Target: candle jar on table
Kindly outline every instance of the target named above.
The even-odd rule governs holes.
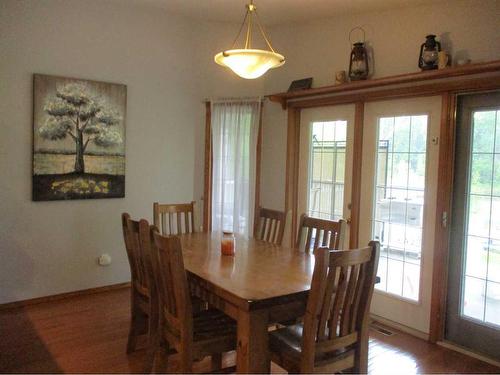
[[[234,255],[235,253],[235,238],[233,233],[231,232],[223,232],[223,235],[221,241],[221,254],[224,255]]]

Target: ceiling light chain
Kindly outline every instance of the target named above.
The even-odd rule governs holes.
[[[266,35],[264,30],[261,24],[258,13],[255,10],[255,14],[257,19],[257,24],[264,39],[271,51],[275,53],[275,51],[272,46],[267,36]]]
[[[231,46],[231,49],[234,49],[234,47],[239,38],[244,27],[245,26],[248,15],[248,11],[246,12],[239,30],[238,33]]]
[[[245,49],[249,49],[251,48],[252,30],[252,19],[253,21],[252,14],[253,16],[252,12],[256,9],[255,8],[250,6],[253,4],[249,4],[247,8],[247,14],[249,14],[248,19],[248,23],[246,37],[245,45]]]

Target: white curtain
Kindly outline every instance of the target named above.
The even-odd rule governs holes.
[[[258,136],[261,105],[260,100],[254,99],[250,100],[232,100],[211,102],[211,118],[213,149],[213,160],[212,215],[212,231],[230,231],[248,236],[253,233],[253,226],[255,191],[256,149]]]

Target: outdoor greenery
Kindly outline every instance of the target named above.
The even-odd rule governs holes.
[[[470,175],[471,193],[500,196],[500,111],[479,111],[474,113],[473,120],[472,149],[472,162]]]

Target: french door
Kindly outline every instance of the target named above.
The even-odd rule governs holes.
[[[441,114],[441,97],[427,97],[366,103],[365,108],[363,139],[362,172],[360,213],[359,245],[366,245],[372,238],[381,242],[381,250],[378,272],[381,282],[376,285],[371,307],[372,314],[411,328],[425,334],[429,333],[432,278],[432,263],[436,207],[440,118]]]
[[[340,105],[334,106],[306,109],[301,111],[300,150],[298,195],[298,215],[305,213],[313,217],[331,220],[345,219],[349,223],[350,214],[352,171],[355,105]],[[349,232],[343,237],[349,239]],[[343,246],[348,247],[347,240]]]
[[[500,360],[500,92],[482,94],[458,96],[453,198],[448,281],[448,292],[445,339]]]

